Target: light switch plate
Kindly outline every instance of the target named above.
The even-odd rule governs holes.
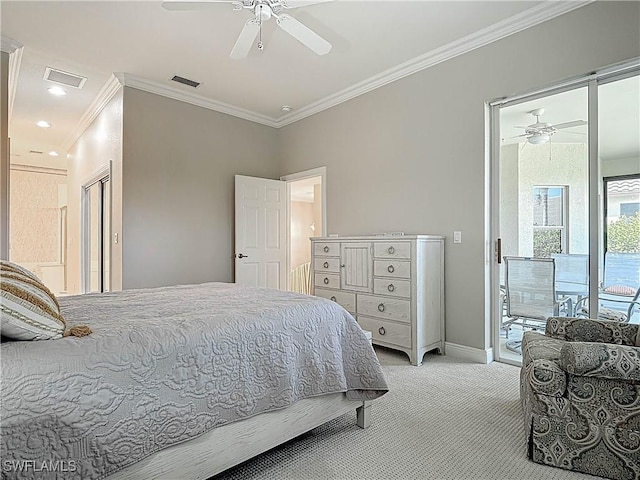
[[[456,244],[461,244],[462,242],[462,236],[461,231],[454,231],[453,239],[453,243]]]

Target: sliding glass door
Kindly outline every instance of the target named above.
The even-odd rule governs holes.
[[[492,270],[494,352],[498,360],[518,364],[521,358],[521,339],[524,332],[531,329],[544,331],[546,317],[554,315],[592,317],[627,312],[625,304],[611,301],[604,295],[606,287],[630,295],[640,288],[640,257],[638,227],[640,181],[639,108],[640,78],[636,71],[634,75],[591,78],[554,90],[504,101],[492,106],[493,138],[492,142],[493,230],[496,252]],[[638,321],[638,313],[634,315],[622,321]]]

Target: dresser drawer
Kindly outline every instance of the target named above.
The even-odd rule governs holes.
[[[315,288],[315,295],[321,297],[325,298],[338,303],[344,308],[352,314],[356,312],[356,305],[355,294],[346,292],[338,291],[326,290],[319,288]]]
[[[411,305],[409,300],[365,295],[358,295],[357,300],[357,314],[360,314],[382,318],[390,319],[403,322],[410,322]]]
[[[313,252],[315,256],[331,256],[340,257],[340,242],[315,242],[314,245],[314,250]]]
[[[357,320],[363,330],[371,331],[374,343],[377,341],[401,346],[407,348],[411,348],[411,329],[410,325],[396,323],[378,319],[366,317],[358,315]]]
[[[339,273],[340,269],[340,258],[328,257],[326,258],[314,258],[314,269],[317,273],[324,272]]]
[[[374,278],[374,292],[375,294],[392,296],[397,297],[410,298],[411,294],[411,282],[407,280],[392,279],[386,278]]]
[[[325,273],[315,273],[314,280],[314,286],[323,287],[333,288],[340,289],[340,278],[339,274]]]
[[[377,276],[400,278],[411,278],[411,263],[408,261],[382,260],[374,260],[374,275]]]
[[[379,258],[402,259],[411,259],[411,242],[402,242],[394,241],[392,242],[374,242],[374,256]]]

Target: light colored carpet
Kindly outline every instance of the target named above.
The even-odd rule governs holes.
[[[598,478],[532,463],[527,460],[523,420],[519,399],[519,368],[495,362],[487,365],[466,362],[452,357],[427,354],[421,367],[410,367],[407,356],[387,349],[375,347],[390,386],[390,392],[373,403],[373,425],[364,431],[355,425],[355,413],[343,416],[243,464],[213,478],[219,480],[273,479],[279,480],[344,479],[427,479],[431,480],[490,479],[573,480]]]

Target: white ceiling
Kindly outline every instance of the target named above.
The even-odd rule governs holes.
[[[494,1],[332,1],[289,10],[290,14],[333,44],[330,54],[317,56],[270,21],[263,26],[264,52],[253,49],[245,60],[231,60],[228,55],[250,13],[233,11],[231,4],[218,3],[199,11],[170,11],[162,8],[160,1],[2,1],[1,5],[1,30],[4,44],[7,38],[23,45],[10,126],[13,163],[40,163],[50,149],[64,154],[53,160],[63,167],[65,150],[80,133],[83,117],[114,73],[122,73],[134,83],[149,83],[157,90],[167,89],[240,112],[247,119],[253,115],[263,123],[280,126],[389,81],[390,74],[411,65],[446,58],[447,53],[479,46],[508,32],[514,32],[589,2]],[[69,88],[65,97],[54,97],[45,90],[53,84],[42,79],[46,66],[88,77],[82,90]],[[168,80],[176,74],[202,83],[196,90]],[[37,120],[48,120],[53,128],[42,129],[35,126]],[[294,110],[287,115],[281,111],[281,105],[291,105]],[[30,150],[46,152],[42,155],[30,154]]]

